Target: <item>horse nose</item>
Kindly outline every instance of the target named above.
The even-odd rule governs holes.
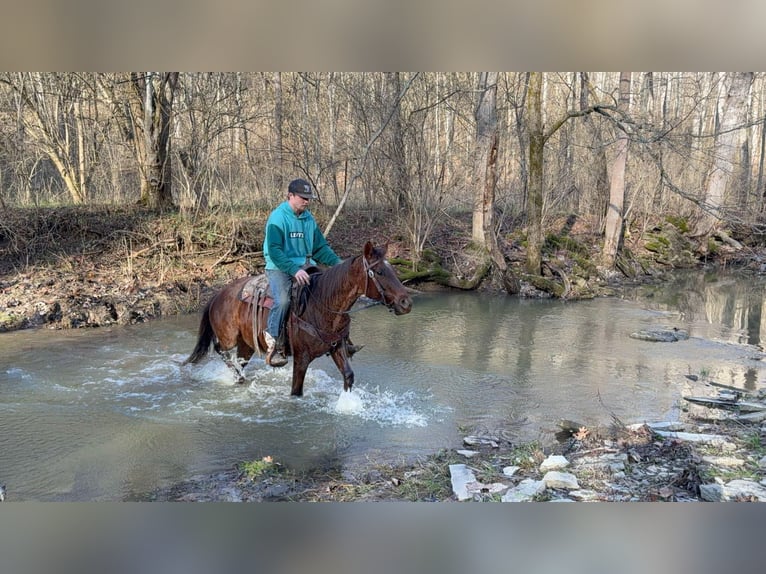
[[[399,306],[402,310],[405,313],[409,312],[412,307],[412,300],[409,295],[405,295],[400,298],[399,302]]]

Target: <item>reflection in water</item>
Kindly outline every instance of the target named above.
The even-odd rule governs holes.
[[[763,349],[766,336],[766,315],[763,311],[766,300],[766,276],[755,277],[739,272],[722,273],[718,272],[701,273],[697,272],[676,273],[671,282],[657,286],[643,287],[633,290],[632,296],[646,301],[653,308],[679,313],[683,320],[698,325],[705,323],[711,326],[711,332],[726,340],[757,346]]]
[[[687,374],[706,373],[719,382],[756,390],[764,377],[757,347],[762,345],[763,280],[695,274],[663,287],[642,287],[621,298],[577,302],[539,301],[464,293],[419,295],[411,315],[396,318],[378,306],[353,314],[354,341],[367,346],[353,361],[357,381],[352,396],[342,396],[342,378],[328,357],[311,364],[303,399],[290,398],[290,368],[269,369],[256,357],[246,371],[250,384],[238,387],[221,361],[215,358],[198,366],[180,365],[196,341],[197,316],[180,317],[132,327],[69,332],[27,331],[0,335],[0,483],[7,483],[9,500],[115,500],[138,497],[162,485],[268,455],[294,467],[338,464],[349,467],[377,462],[393,462],[460,445],[461,428],[503,430],[515,440],[551,440],[559,418],[573,419],[590,425],[610,422],[613,414],[625,423],[677,418]],[[632,331],[669,325],[687,330],[691,339],[675,343],[651,343],[630,338]]]

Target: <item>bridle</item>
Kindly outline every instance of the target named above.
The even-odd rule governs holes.
[[[364,308],[379,304],[386,306],[389,310],[393,310],[394,302],[388,303],[385,297],[386,292],[376,277],[374,268],[382,262],[386,262],[384,258],[378,259],[371,263],[369,263],[366,257],[362,255],[363,266],[365,273],[365,285],[361,295],[366,295],[369,281],[372,280],[373,284],[380,295],[380,299],[371,299],[374,303],[368,305]],[[308,291],[308,296],[314,300],[317,305],[326,311],[338,315],[349,315],[354,311],[338,311],[328,308],[317,299],[312,291]]]
[[[380,295],[380,299],[373,300],[384,305],[391,310],[393,309],[393,303],[387,303],[385,296],[386,292],[385,291],[376,277],[374,267],[378,265],[382,262],[385,264],[385,259],[381,258],[370,264],[364,254],[362,257],[365,271],[365,286],[363,294],[366,294],[368,282],[371,279],[375,287]]]

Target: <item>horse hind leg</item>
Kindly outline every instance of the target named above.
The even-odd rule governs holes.
[[[237,377],[237,384],[243,384],[247,381],[244,375],[243,366],[240,366],[238,359],[236,347],[231,349],[224,350],[216,343],[215,348],[216,352],[220,355],[225,364],[234,372]]]

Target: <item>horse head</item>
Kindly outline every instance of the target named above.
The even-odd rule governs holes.
[[[364,245],[363,260],[366,276],[365,297],[381,302],[398,316],[409,313],[412,308],[412,301],[408,292],[399,279],[394,269],[386,259],[387,245],[376,247],[369,241]]]

